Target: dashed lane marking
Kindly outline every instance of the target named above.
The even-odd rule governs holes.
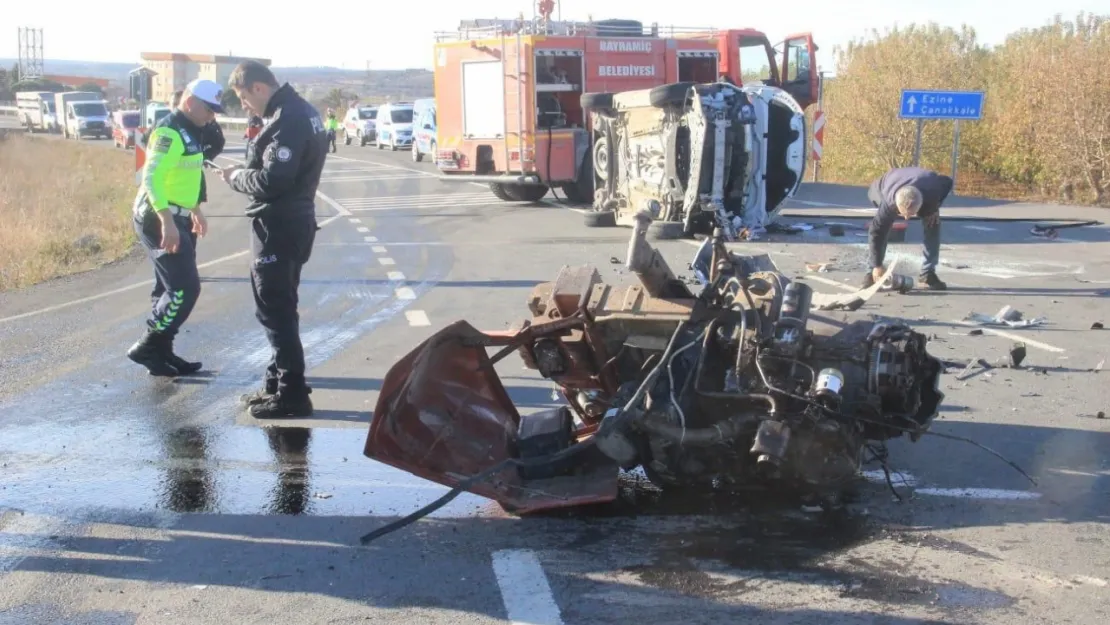
[[[378,257],[378,261],[381,265],[386,266],[395,265],[394,259],[387,257]]]
[[[362,222],[362,220],[361,219],[352,217],[353,218],[349,218],[349,222],[353,224],[358,224]]]
[[[387,252],[386,247],[378,245],[372,247],[372,251],[376,252],[374,253],[383,254]]]
[[[552,592],[547,578],[535,553],[529,550],[499,550],[492,553],[492,560],[495,576],[505,606],[508,619],[513,625],[563,625],[561,614]]]
[[[373,236],[365,236],[363,241],[370,242],[376,242],[378,241],[377,237]]]
[[[415,292],[409,287],[400,287],[395,290],[395,295],[397,299],[404,300],[415,300],[416,296]]]
[[[391,281],[403,281],[407,278],[402,272],[396,271],[391,271],[387,273],[387,278]]]
[[[359,226],[361,227],[357,227],[357,231],[361,233],[364,233],[369,232],[369,228],[364,226]]]
[[[426,313],[422,310],[410,310],[404,312],[409,325],[415,327],[430,326],[430,321]]]

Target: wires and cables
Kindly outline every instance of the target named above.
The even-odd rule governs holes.
[[[361,544],[365,545],[379,538],[409,525],[443,507],[462,493],[475,485],[491,478],[506,469],[518,467],[540,467],[561,462],[594,447],[597,439],[589,438],[556,453],[541,457],[524,459],[506,459],[472,476],[462,480],[446,494],[433,502],[406,516],[364,535],[360,539]]]

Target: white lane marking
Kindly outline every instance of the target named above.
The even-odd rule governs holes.
[[[349,222],[353,224],[358,224],[362,222],[361,218],[357,218],[351,217],[353,218],[349,218]]]
[[[451,202],[447,201],[425,202],[411,202],[377,205],[361,207],[357,206],[353,206],[350,210],[361,213],[364,212],[410,210],[443,209],[460,207],[461,208],[479,208],[491,206],[491,202],[483,200],[462,200]],[[506,206],[514,203],[505,202]]]
[[[411,310],[409,311],[405,311],[405,315],[408,321],[409,325],[415,327],[428,326],[430,325],[430,321],[426,313],[422,310]]]
[[[357,231],[361,233],[364,233],[369,232],[369,228],[364,226],[359,226],[361,227],[357,227]]]
[[[400,287],[395,290],[395,295],[398,299],[405,300],[412,300],[416,299],[416,295],[414,291],[409,287]]]
[[[1041,493],[1027,491],[982,488],[919,488],[914,490],[915,494],[982,500],[1032,500],[1041,498]]]
[[[396,271],[392,271],[387,273],[387,278],[391,281],[403,281],[406,279],[405,275],[401,272]]]
[[[787,201],[792,202],[819,207],[842,208],[854,208],[853,205],[804,200],[793,198],[788,198]],[[875,210],[873,209],[862,209],[865,210]]]
[[[386,266],[391,265],[395,265],[395,261],[391,258],[387,257],[381,257],[377,259],[381,265]]]
[[[358,182],[356,183],[379,181],[390,181],[401,180],[418,179],[422,177],[414,174],[393,174],[382,176],[364,176],[348,178],[321,180],[322,183],[333,184]]]
[[[373,236],[365,236],[363,241],[370,242],[376,242],[378,241],[377,237]]]
[[[890,475],[890,481],[897,487],[912,487],[915,494],[935,496],[984,500],[1028,500],[1039,499],[1042,495],[1036,492],[1030,491],[986,488],[956,488],[918,487],[919,481],[913,474],[891,470]],[[882,470],[869,470],[861,472],[862,477],[873,483],[882,484],[887,484],[886,476]]]
[[[66,308],[106,298],[140,288],[148,288],[153,285],[153,280],[147,280],[90,296],[8,317],[0,318],[0,324],[52,312]],[[322,228],[343,217],[349,217],[353,214],[340,204],[322,192],[317,191],[316,195],[335,210],[337,214],[317,223]],[[203,269],[245,256],[251,252],[247,249],[196,265],[198,270]],[[243,162],[238,159],[221,156],[219,157],[233,162]]]
[[[383,168],[407,171],[418,173],[424,175],[422,176],[438,177],[438,175],[424,170],[401,166],[382,163],[375,161],[364,160],[347,157],[342,157],[331,155],[330,158],[357,163],[369,163],[375,166]]]
[[[508,619],[512,625],[563,625],[561,614],[545,574],[535,553],[529,550],[499,550],[492,553],[492,564],[505,607]]]
[[[846,291],[853,292],[859,290],[858,287],[854,287],[831,279],[820,276],[805,274],[801,279],[808,280],[812,280],[836,287]]]
[[[972,328],[980,329],[985,333],[994,335],[1006,338],[1016,342],[1022,342],[1029,346],[1034,347],[1055,353],[1064,353],[1066,349],[1055,346],[1032,339],[1018,334],[983,326],[970,322],[960,320],[951,322],[955,324]]]
[[[380,254],[387,252],[386,247],[378,245],[372,247],[372,251],[373,251]]]
[[[963,225],[964,228],[972,230],[987,232],[993,232],[997,230],[996,228],[986,226],[970,225]]]
[[[148,288],[153,285],[153,280],[150,280],[129,285],[109,291],[32,311],[0,319],[0,324],[51,312],[113,296],[133,290],[146,287]],[[197,265],[198,269],[202,269],[247,255],[251,250],[244,250]]]
[[[341,198],[338,201],[345,204],[350,203],[359,203],[375,201],[406,200],[416,198],[452,198],[477,197],[490,198],[493,194],[463,193],[457,194],[416,194],[392,196],[353,197]]]

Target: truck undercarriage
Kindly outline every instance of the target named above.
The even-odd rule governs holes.
[[[804,283],[784,277],[767,256],[739,256],[726,251],[719,231],[701,247],[694,264],[703,286],[695,295],[644,238],[651,216],[641,212],[629,244],[627,266],[638,275],[639,284],[619,288],[602,282],[594,266],[564,267],[555,281],[536,286],[528,302],[532,317],[514,331],[485,333],[460,320],[439,331],[394,365],[385,378],[365,444],[364,455],[439,483],[494,499],[511,512],[520,513],[611,501],[617,497],[619,471],[640,466],[652,482],[664,489],[776,489],[827,502],[836,499],[858,475],[865,450],[907,433],[914,442],[928,430],[944,397],[937,386],[943,365],[926,351],[926,336],[903,325],[877,324],[863,317],[841,321],[810,314],[821,298]],[[495,362],[514,352],[558,387],[566,405],[532,414],[520,415],[494,369]]]

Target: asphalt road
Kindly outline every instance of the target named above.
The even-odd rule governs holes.
[[[487,500],[464,495],[430,518],[362,548],[357,537],[438,497],[445,489],[365,459],[361,452],[380,380],[392,363],[438,328],[460,318],[490,330],[527,316],[526,299],[533,284],[553,279],[562,264],[593,263],[612,282],[630,279],[610,257],[624,257],[628,229],[585,229],[577,212],[551,204],[499,203],[484,187],[436,181],[433,165],[412,163],[408,155],[340,145],[321,184],[320,233],[301,288],[302,326],[317,416],[269,428],[243,414],[235,399],[256,386],[269,351],[251,310],[242,201],[214,181],[209,212],[212,233],[201,242],[202,298],[178,343],[180,353],[203,358],[208,376],[188,381],[153,380],[124,357],[147,311],[150,268],[139,254],[86,274],[0,297],[0,624],[345,623],[364,622],[593,624],[620,623],[1105,623],[1110,617],[1110,422],[1093,416],[1110,407],[1103,373],[1092,372],[1110,351],[1110,337],[1090,324],[1110,321],[1110,228],[1068,229],[1055,241],[1029,235],[1029,223],[946,222],[942,277],[951,285],[948,293],[879,294],[864,311],[908,319],[932,335],[931,351],[943,358],[997,360],[1018,340],[1030,348],[1024,369],[994,369],[962,381],[945,375],[946,404],[934,430],[978,439],[1028,470],[1039,482],[1034,487],[1001,461],[971,446],[937,438],[893,444],[891,462],[915,489],[914,499],[898,504],[882,483],[867,483],[861,503],[833,518],[751,502],[659,499],[644,488],[629,488],[618,504],[574,517],[515,519]],[[769,252],[782,269],[828,292],[853,290],[865,268],[865,238],[852,228],[839,238],[818,227],[798,234],[783,234],[735,247]],[[791,205],[798,222],[866,224],[862,190],[809,184]],[[515,402],[525,411],[552,406],[551,389],[511,356],[498,367]],[[944,215],[984,218],[1013,214],[1076,217],[1092,210],[993,203],[952,198]],[[1008,304],[1047,325],[970,334],[961,320],[970,312],[992,314]],[[675,269],[684,271],[695,247],[680,240],[659,245]],[[905,244],[890,247],[916,264],[921,230],[912,224]],[[806,263],[830,263],[831,272],[807,272]]]

